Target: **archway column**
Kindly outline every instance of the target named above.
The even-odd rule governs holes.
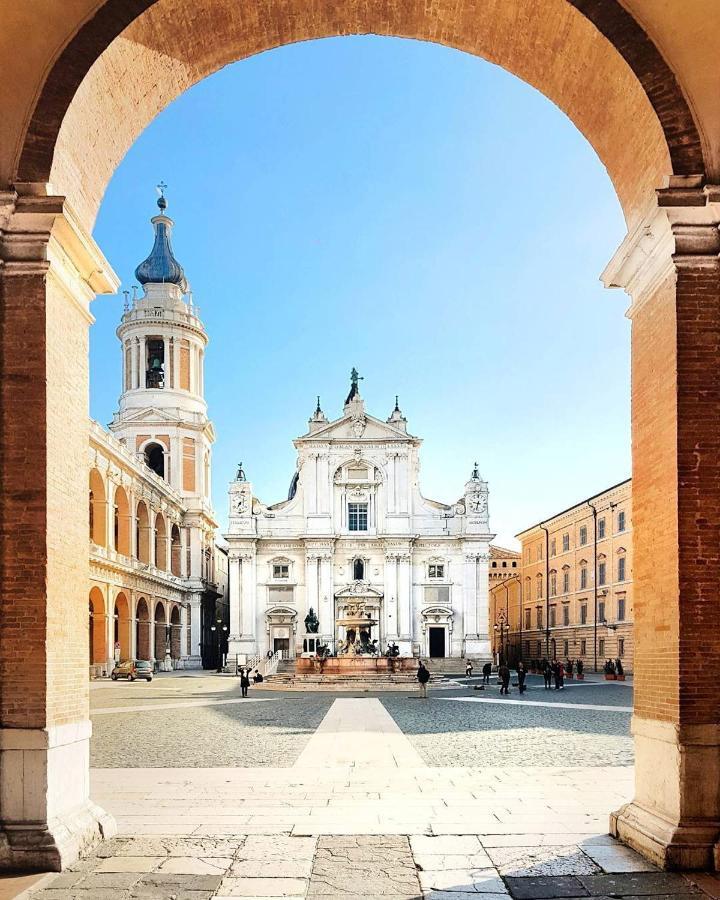
[[[716,677],[720,664],[720,402],[720,189],[702,186],[701,178],[673,178],[668,187],[658,192],[659,208],[624,244],[604,274],[605,284],[625,287],[632,299],[632,411],[635,650],[635,701],[632,729],[635,742],[635,798],[611,817],[611,829],[619,838],[666,868],[709,868],[720,862],[720,690]]]
[[[0,625],[0,868],[59,870],[103,837],[114,834],[114,821],[89,799],[89,693],[87,671],[88,633],[88,554],[87,479],[77,466],[88,457],[88,350],[89,304],[95,293],[116,291],[118,283],[107,262],[61,197],[45,196],[41,184],[35,193],[0,193],[0,303],[3,311],[0,338],[0,520],[13,525],[0,531],[0,557],[3,592]],[[33,465],[28,465],[28,448],[32,448]]]

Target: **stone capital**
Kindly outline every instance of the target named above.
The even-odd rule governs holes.
[[[47,275],[55,280],[66,293],[81,309],[87,319],[92,321],[87,307],[97,293],[116,293],[120,282],[95,241],[84,228],[64,197],[46,195],[30,185],[24,187],[23,192],[12,191],[0,193],[0,271],[5,278],[15,275]]]
[[[720,186],[703,185],[701,178],[672,176],[666,187],[657,190],[657,204],[634,230],[627,235],[601,275],[601,279],[605,287],[622,287],[632,299],[627,317],[632,317],[661,283],[683,271],[720,268]]]

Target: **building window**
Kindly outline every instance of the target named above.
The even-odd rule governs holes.
[[[536,607],[536,625],[537,629],[542,629],[543,618],[542,613],[542,607]]]
[[[524,612],[525,614],[525,629],[530,631],[531,625],[531,610],[527,607]]]
[[[491,567],[493,568],[497,568],[497,562],[495,561],[493,561]]]
[[[434,579],[443,579],[445,576],[445,568],[444,564],[429,564],[428,569],[429,578]]]
[[[348,503],[348,526],[350,531],[367,531],[368,527],[368,503]]]
[[[565,533],[562,537],[562,546],[563,552],[568,552],[570,548],[570,538],[569,533]]]
[[[581,547],[587,544],[587,526],[581,526],[579,533],[579,540]]]
[[[563,571],[563,593],[568,593],[570,590],[570,575],[569,571]]]
[[[549,627],[556,627],[556,608],[554,605],[549,607]]]
[[[601,637],[598,642],[598,653],[600,657],[605,658],[605,640]]]
[[[516,568],[517,566],[517,562],[515,559],[511,564],[512,568]]]
[[[158,475],[164,478],[165,474],[165,459],[163,447],[155,442],[146,446],[143,456],[145,464]]]
[[[587,604],[583,602],[580,606],[580,624],[584,625],[587,624]]]
[[[583,590],[587,588],[588,579],[587,578],[587,567],[583,566],[580,570],[580,589]]]
[[[364,561],[358,558],[353,561],[353,579],[357,581],[358,580],[364,580]]]
[[[625,609],[626,601],[624,597],[619,597],[617,603],[617,621],[624,621],[626,614]]]
[[[525,599],[530,601],[531,597],[531,580],[528,576],[525,581]]]
[[[602,600],[598,602],[598,621],[602,623],[606,621],[605,610],[605,602],[606,601]]]
[[[600,518],[597,523],[597,527],[598,539],[604,539],[606,530],[606,523],[604,518]]]
[[[621,639],[618,639],[618,656],[622,658],[623,656],[624,658],[624,646],[625,642],[623,638],[619,638]]]
[[[530,641],[525,641],[524,644],[524,653],[525,657],[529,657],[530,653]]]
[[[552,571],[549,575],[549,596],[552,597],[556,595],[557,591],[557,577],[556,572]]]
[[[564,644],[563,654],[567,659],[569,656],[569,642],[568,640],[564,640]]]
[[[538,544],[536,552],[537,561],[541,561],[543,557],[542,548],[542,544]]]
[[[626,558],[621,556],[618,560],[618,581],[625,581],[626,577]]]
[[[556,539],[552,538],[550,542],[550,555],[555,557],[556,553]]]
[[[606,563],[603,561],[598,563],[598,585],[605,585],[606,581]]]
[[[289,564],[273,564],[273,579],[289,579]]]
[[[618,514],[618,532],[622,532],[625,531],[626,525],[625,512],[621,510]]]
[[[581,657],[585,657],[586,655],[587,648],[587,644],[585,639],[582,639],[580,643],[580,653]]]
[[[569,605],[564,603],[562,613],[563,611],[563,625],[568,626],[570,621],[569,618]]]
[[[536,598],[541,600],[542,596],[542,575],[538,574],[536,578]]]
[[[146,344],[147,349],[146,370],[146,388],[164,388],[164,341],[161,339],[148,338]]]

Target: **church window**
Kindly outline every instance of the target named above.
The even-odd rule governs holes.
[[[147,342],[146,379],[146,388],[164,388],[164,341],[161,339],[148,338]]]
[[[565,533],[562,537],[562,546],[563,552],[568,552],[570,547],[570,538],[569,533]]]
[[[570,574],[567,570],[563,572],[563,593],[568,593],[570,590]]]
[[[444,564],[429,564],[428,568],[428,572],[429,578],[434,579],[443,579],[445,575],[445,568]]]
[[[363,481],[367,480],[368,476],[368,472],[367,468],[363,467],[353,467],[348,469],[348,481]]]
[[[163,448],[158,444],[148,444],[144,451],[144,460],[146,465],[158,475],[164,478],[164,467],[165,461]]]
[[[353,562],[353,580],[364,580],[364,570],[365,568],[363,559],[355,559]]]
[[[289,579],[289,564],[273,564],[273,578],[278,579]]]
[[[556,595],[557,591],[557,575],[555,571],[551,571],[549,575],[549,596],[552,597]]]
[[[348,526],[350,531],[367,531],[368,527],[368,503],[348,503]]]

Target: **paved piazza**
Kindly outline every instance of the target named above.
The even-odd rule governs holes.
[[[432,688],[426,702],[414,692],[367,694],[275,691],[256,687],[244,701],[233,677],[184,673],[157,677],[153,683],[96,683],[92,685],[92,778],[94,799],[115,816],[120,834],[66,873],[48,878],[31,896],[45,900],[140,898],[183,900],[223,897],[328,897],[459,898],[472,894],[482,898],[649,897],[679,898],[704,895],[688,877],[661,873],[607,836],[608,814],[632,795],[631,684],[595,682],[571,683],[561,692],[545,691],[539,678],[531,678],[528,693],[501,699],[496,684],[476,692],[479,679],[448,679]]]

